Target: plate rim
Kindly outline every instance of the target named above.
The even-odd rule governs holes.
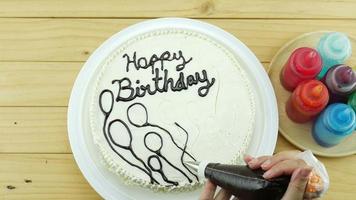
[[[270,142],[263,145],[259,145],[257,152],[262,152],[269,155],[272,154],[276,145],[278,133],[278,111],[276,98],[272,84],[268,76],[261,63],[248,47],[233,35],[218,27],[201,21],[184,18],[160,18],[158,19],[146,20],[127,27],[112,36],[100,45],[87,60],[81,69],[74,83],[71,93],[68,105],[67,118],[67,123],[68,135],[70,144],[74,158],[81,172],[89,183],[95,190],[100,195],[106,199],[112,199],[123,198],[132,199],[121,192],[121,197],[114,196],[98,181],[98,177],[95,177],[95,173],[100,173],[95,164],[88,154],[84,141],[80,138],[83,133],[81,115],[83,108],[84,97],[88,87],[90,78],[88,78],[88,74],[95,72],[95,68],[102,59],[98,59],[105,56],[104,52],[108,52],[117,45],[120,41],[124,41],[136,34],[156,29],[160,27],[187,28],[201,32],[217,40],[223,44],[236,54],[236,49],[243,50],[238,52],[241,59],[248,66],[255,66],[248,68],[260,75],[259,83],[264,83],[264,94],[269,100],[270,105],[266,107],[268,118],[271,119],[269,123],[265,120],[264,125],[272,132],[265,134],[260,134]],[[265,91],[271,92],[269,94]]]

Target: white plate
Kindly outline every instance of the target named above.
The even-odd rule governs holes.
[[[130,186],[124,185],[119,177],[111,173],[102,163],[101,157],[97,148],[94,144],[91,135],[89,127],[84,125],[88,124],[88,118],[82,116],[88,116],[88,102],[86,99],[87,90],[91,87],[90,82],[91,78],[95,73],[99,64],[114,48],[135,35],[158,29],[171,27],[188,29],[206,34],[228,48],[236,57],[242,67],[246,70],[248,77],[251,81],[256,98],[256,124],[252,139],[247,152],[255,156],[260,155],[269,155],[273,153],[277,139],[278,129],[278,114],[276,101],[274,91],[267,74],[258,60],[252,52],[240,41],[232,35],[217,27],[200,21],[180,18],[164,18],[145,21],[129,27],[116,34],[103,43],[89,58],[80,72],[73,87],[69,103],[68,112],[68,130],[69,138],[73,154],[78,165],[85,177],[94,189],[105,199],[118,199],[122,200],[131,199],[179,200],[181,199],[190,200],[197,199],[201,189],[192,192],[172,193],[157,193],[135,186]]]

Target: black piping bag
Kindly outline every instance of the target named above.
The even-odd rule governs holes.
[[[252,170],[246,165],[228,165],[216,163],[200,162],[195,162],[187,161],[185,163],[189,168],[197,173],[201,177],[205,177],[215,184],[227,190],[237,198],[243,200],[277,200],[281,199],[286,191],[290,181],[291,176],[282,176],[271,179],[264,179],[263,176],[264,172],[262,169]],[[309,179],[315,182],[309,181],[305,192],[304,197],[308,199],[318,197],[320,197],[325,188],[315,186],[320,186],[320,184],[313,184],[317,181],[320,182],[320,176],[312,172]],[[313,191],[308,189],[313,188]]]
[[[270,180],[264,179],[262,176],[264,171],[260,169],[256,170],[251,170],[248,166],[244,165],[226,165],[217,163],[197,162],[191,162],[189,161],[184,163],[190,168],[199,174],[199,176],[207,178],[212,182],[217,185],[227,190],[236,197],[242,200],[255,200],[259,199],[270,200],[277,200],[281,199],[287,188],[290,180],[290,176],[283,176]]]

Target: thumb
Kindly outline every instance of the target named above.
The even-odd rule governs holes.
[[[303,200],[304,193],[308,182],[310,173],[311,173],[312,169],[311,167],[306,167],[308,168],[300,168],[294,171],[292,175],[291,180],[287,189],[287,190],[282,199],[285,200]]]

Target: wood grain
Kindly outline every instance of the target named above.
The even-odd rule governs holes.
[[[60,155],[54,154],[0,154],[0,197],[6,197],[3,199],[94,199],[99,199],[96,193],[90,187],[78,169],[71,154]],[[349,178],[347,179],[344,177],[356,177],[355,169],[356,165],[356,156],[334,159],[325,159],[321,158],[329,172],[330,178],[332,183],[328,192],[324,199],[328,200],[341,198],[350,200],[354,198],[353,191],[356,184],[356,179]],[[276,151],[294,149],[285,139],[279,137]],[[31,180],[33,183],[26,183],[25,180]],[[15,189],[8,189],[8,186],[13,186]]]
[[[101,199],[86,181],[77,167],[71,154],[67,155],[41,154],[15,154],[0,154],[0,199],[13,200],[34,199],[38,200],[57,199],[71,199],[75,200],[80,199]]]
[[[356,6],[356,2],[352,0],[341,0],[337,1],[319,0],[301,0],[297,1],[289,0],[275,0],[271,1],[259,0],[250,1],[246,0],[173,0],[169,1],[161,0],[145,0],[141,1],[113,0],[103,0],[99,2],[92,0],[65,0],[57,1],[35,0],[28,1],[14,0],[2,0],[0,3],[1,10],[0,17],[97,17],[133,17],[137,18],[148,17],[169,17],[174,16],[204,18],[312,18],[316,19],[331,18],[356,18],[356,13],[354,9]]]
[[[0,106],[67,106],[72,88],[76,77],[84,63],[82,62],[4,62],[0,62]],[[263,63],[263,65],[267,71],[269,64],[267,63]]]
[[[0,107],[0,153],[70,153],[70,149],[68,141],[66,119],[67,107]]]
[[[333,30],[346,32],[356,36],[356,0],[340,0],[336,1],[324,0],[296,0],[256,0],[252,1],[244,0],[153,0],[149,1],[107,0],[98,1],[90,0],[64,0],[58,1],[36,0],[0,0],[0,199],[11,200],[16,199],[101,199],[89,185],[77,167],[72,155],[67,135],[66,122],[67,103],[74,80],[84,62],[100,44],[113,34],[133,24],[149,18],[178,16],[183,17],[201,18],[226,30],[236,36],[252,50],[266,67],[276,52],[283,44],[301,33],[320,30]],[[334,159],[319,158],[325,163],[330,175],[331,185],[325,199],[355,199],[356,171],[356,155]],[[296,148],[279,135],[276,152]]]
[[[142,19],[29,19],[13,18],[7,19],[1,18],[0,23],[0,61],[85,61],[94,50],[103,42],[113,34],[133,24],[144,20]],[[221,19],[210,19],[205,21],[214,24],[226,30],[234,35],[247,45],[257,56],[261,62],[269,62],[278,49],[286,42],[302,33],[326,29],[346,32],[352,35],[356,35],[356,20],[269,20]]]
[[[70,94],[75,78],[83,64],[84,63],[58,62],[60,63],[38,62],[0,62],[0,106],[66,106],[69,99]]]

